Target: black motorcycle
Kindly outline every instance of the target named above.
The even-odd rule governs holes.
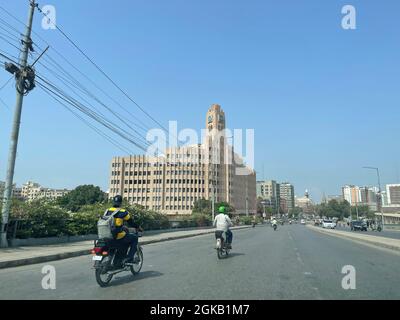
[[[274,224],[273,227],[274,231],[278,230],[277,229],[277,224]]]
[[[115,275],[122,272],[129,271],[134,275],[139,273],[143,265],[143,253],[141,247],[138,242],[137,250],[135,254],[133,264],[126,263],[128,250],[129,246],[126,244],[121,244],[117,241],[113,240],[98,239],[100,240],[95,241],[95,246],[92,252],[94,256],[93,257],[96,280],[101,287],[106,287]],[[138,238],[142,236],[138,234]]]
[[[228,256],[230,252],[230,248],[228,244],[226,242],[226,233],[222,231],[216,231],[215,234],[216,240],[217,240],[215,249],[217,250],[217,255],[218,259],[222,259],[225,255],[226,258]]]

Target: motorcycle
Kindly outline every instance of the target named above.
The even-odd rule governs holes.
[[[277,224],[273,224],[273,228],[275,232],[277,229]]]
[[[222,259],[224,256],[228,256],[230,252],[230,248],[229,247],[226,243],[226,236],[225,232],[221,231],[216,231],[215,233],[216,241],[216,245],[215,250],[216,248],[217,252],[218,259]]]
[[[106,287],[115,275],[122,272],[129,271],[134,275],[138,274],[140,272],[143,265],[143,252],[141,247],[138,243],[136,252],[134,258],[134,264],[126,264],[128,250],[128,246],[125,244],[119,244],[114,240],[99,239],[95,241],[94,249],[92,250],[96,281],[102,287]],[[138,234],[139,239],[142,236]]]

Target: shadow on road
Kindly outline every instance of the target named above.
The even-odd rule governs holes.
[[[246,254],[242,253],[237,253],[233,252],[235,253],[229,253],[229,255],[225,258],[229,258],[227,259],[232,258],[238,256],[242,256]]]
[[[147,278],[158,277],[163,275],[164,274],[157,271],[145,271],[135,275],[129,274],[129,273],[124,276],[118,277],[112,280],[108,287],[110,287],[122,285],[135,281]]]

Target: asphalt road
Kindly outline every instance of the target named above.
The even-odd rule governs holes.
[[[208,235],[143,246],[145,262],[141,274],[134,276],[127,272],[116,276],[108,288],[100,288],[96,283],[90,255],[48,263],[56,268],[56,290],[43,290],[41,284],[43,275],[41,271],[44,264],[40,264],[0,270],[0,299],[150,299],[155,300],[176,299],[180,300],[197,299],[213,300],[230,299],[246,300],[277,299],[400,299],[400,254],[384,249],[378,249],[316,232],[301,225],[280,225],[275,233],[272,228],[266,226],[235,231],[232,255],[228,259],[218,260],[214,248],[214,236]],[[341,283],[344,276],[341,272],[344,265],[353,265],[356,270],[356,290],[343,290]]]

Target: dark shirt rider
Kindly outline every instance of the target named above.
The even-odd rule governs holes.
[[[137,250],[138,238],[135,234],[129,233],[128,228],[124,224],[125,221],[128,225],[141,231],[143,230],[138,224],[134,222],[133,218],[126,209],[121,208],[122,202],[122,198],[119,194],[113,198],[113,207],[108,209],[105,214],[106,216],[111,215],[118,210],[118,212],[114,217],[114,223],[115,227],[112,231],[113,237],[118,243],[122,243],[128,245],[130,248],[127,258],[127,263],[134,263],[134,256]]]

